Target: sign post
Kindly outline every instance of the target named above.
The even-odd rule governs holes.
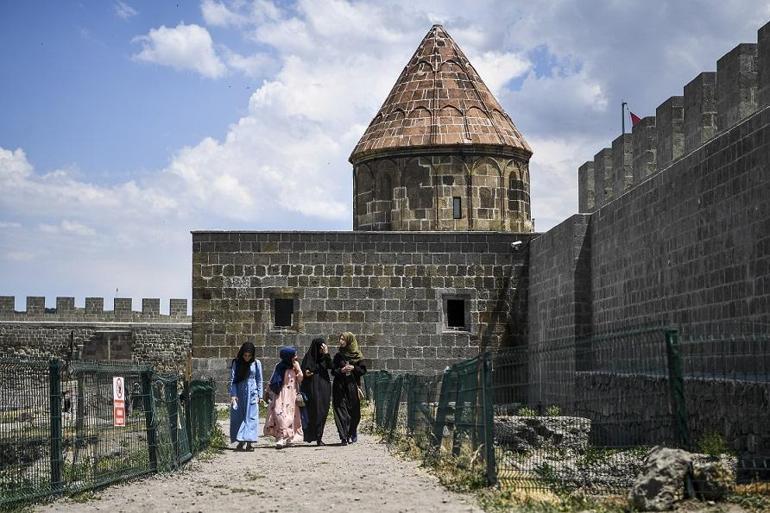
[[[121,427],[125,426],[125,386],[123,377],[113,377],[113,425],[116,426]]]

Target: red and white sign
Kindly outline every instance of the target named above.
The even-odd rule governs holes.
[[[125,426],[125,396],[124,377],[113,377],[113,417],[114,419],[113,426]]]

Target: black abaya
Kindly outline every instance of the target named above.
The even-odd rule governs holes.
[[[353,366],[353,370],[348,375],[339,371],[347,362],[341,353],[337,353],[334,358],[332,369],[334,380],[332,389],[335,423],[341,440],[345,443],[357,438],[357,430],[360,419],[360,401],[357,388],[360,382],[360,378],[366,373],[366,368],[361,361],[357,362],[350,362]]]
[[[322,441],[326,420],[330,406],[331,392],[331,385],[329,371],[332,366],[331,357],[328,353],[324,355],[320,353],[320,344],[314,340],[310,349],[303,359],[301,366],[303,372],[310,370],[313,374],[309,378],[306,374],[301,386],[301,390],[307,397],[305,409],[308,415],[308,422],[303,434],[305,442]]]

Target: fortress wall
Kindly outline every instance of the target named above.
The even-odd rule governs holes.
[[[644,119],[632,129],[632,178],[626,189],[638,185],[649,176],[662,171],[676,161],[719,134],[723,133],[764,106],[770,105],[770,22],[758,30],[757,43],[741,43],[717,60],[715,72],[700,73],[684,87],[683,96],[672,96],[656,108],[656,116]],[[621,173],[596,164],[597,157],[604,157],[604,149],[595,157],[594,176],[590,180],[583,165],[579,170],[578,202],[580,213],[593,212],[619,197]],[[614,165],[625,160],[618,148],[613,148]],[[616,185],[611,193],[606,182],[609,176],[614,176]],[[588,197],[596,198],[592,204]]]
[[[196,375],[222,378],[239,345],[252,337],[257,347],[257,356],[269,370],[276,362],[280,346],[295,345],[303,354],[314,337],[328,338],[334,345],[341,331],[355,332],[372,369],[433,373],[444,369],[447,364],[476,355],[480,348],[526,343],[527,247],[530,235],[483,232],[446,233],[442,232],[193,232],[193,364]],[[467,329],[452,329],[447,326],[445,298],[463,298],[466,302]],[[275,299],[292,299],[295,311],[290,327],[276,327]],[[513,241],[523,241],[518,251],[511,247]]]
[[[56,297],[56,308],[46,308],[44,297],[31,296],[26,298],[26,311],[16,311],[14,296],[0,296],[0,356],[47,358],[123,361],[151,362],[159,370],[173,372],[182,370],[186,365],[191,345],[191,317],[187,315],[187,299],[171,299],[169,303],[169,315],[160,314],[160,298],[143,298],[141,312],[132,311],[132,298],[115,298],[112,311],[104,311],[104,299],[100,297],[87,297],[83,308],[75,308],[75,299],[71,297]]]

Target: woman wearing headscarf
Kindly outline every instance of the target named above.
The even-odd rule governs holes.
[[[308,416],[307,424],[304,428],[304,441],[309,442],[316,442],[319,446],[324,445],[322,440],[327,416],[330,407],[331,393],[331,384],[329,371],[332,367],[332,361],[326,344],[323,338],[315,338],[312,342],[310,347],[303,359],[301,365],[304,375],[301,389],[307,398],[305,408]]]
[[[333,389],[333,402],[335,421],[342,445],[357,442],[357,430],[360,419],[360,402],[359,393],[360,379],[366,372],[366,368],[363,364],[363,355],[360,350],[354,334],[346,331],[339,336],[339,350],[333,359],[332,372],[334,376]]]
[[[245,442],[247,450],[252,450],[251,444],[258,440],[259,418],[259,405],[262,395],[262,366],[260,361],[255,359],[255,345],[251,342],[246,342],[241,347],[236,357],[231,363],[229,391],[231,401],[230,416],[230,437],[231,443],[238,442],[235,450],[243,450]]]
[[[269,384],[270,404],[268,408],[268,414],[263,435],[275,437],[276,441],[276,448],[282,448],[294,442],[302,441],[303,437],[300,409],[296,404],[300,386],[303,379],[303,374],[297,359],[297,350],[292,347],[282,347],[279,352],[280,360],[276,366]]]

